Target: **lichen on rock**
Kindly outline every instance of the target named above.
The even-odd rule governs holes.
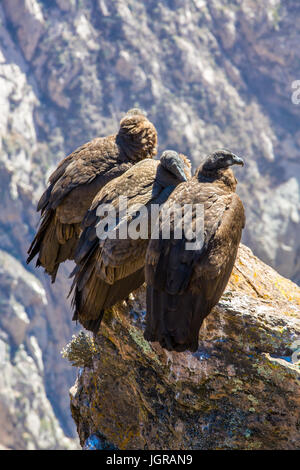
[[[241,245],[235,267],[225,293],[200,330],[199,347],[197,353],[186,353],[167,352],[156,343],[149,343],[143,339],[142,331],[145,308],[145,288],[138,289],[126,305],[120,303],[105,317],[100,332],[95,339],[97,352],[89,366],[81,368],[76,383],[70,392],[72,414],[76,424],[82,446],[86,444],[88,438],[99,433],[119,449],[296,449],[300,446],[299,426],[300,372],[295,353],[300,337],[300,289],[290,281],[283,278],[275,271],[256,258],[248,248]]]

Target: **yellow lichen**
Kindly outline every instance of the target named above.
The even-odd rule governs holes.
[[[157,355],[151,347],[150,343],[144,339],[142,332],[137,329],[133,327],[130,327],[129,330],[130,335],[135,342],[143,351],[146,355],[151,357],[151,359],[153,359],[158,363],[160,363],[159,359]]]

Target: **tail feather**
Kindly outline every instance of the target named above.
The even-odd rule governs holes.
[[[28,257],[26,261],[28,265],[32,260],[39,252],[41,248],[42,242],[48,227],[53,219],[54,214],[53,211],[47,211],[44,216],[41,223],[37,233],[36,234],[27,252],[29,256]]]
[[[142,268],[135,273],[117,281],[112,285],[105,282],[96,274],[93,260],[89,260],[87,270],[79,266],[77,272],[75,271],[75,278],[73,284],[73,293],[72,304],[74,308],[73,320],[77,320],[87,329],[97,333],[100,327],[103,316],[105,310],[113,306],[119,301],[126,299],[130,293],[142,285],[144,281],[144,268]]]
[[[82,320],[81,322],[83,327],[88,330],[91,331],[95,334],[97,334],[100,328],[103,316],[104,316],[104,310],[102,310],[99,315],[97,319],[93,320]],[[73,317],[73,321],[77,319]]]
[[[187,350],[194,352],[198,349],[198,339],[199,331],[206,314],[206,308],[203,304],[201,297],[189,294],[173,296],[162,291],[155,290],[152,286],[147,286],[147,305],[146,328],[144,335],[145,339],[149,341],[158,341],[162,347],[170,351],[174,351],[181,352]]]
[[[53,283],[55,280],[60,263],[72,258],[73,260],[77,245],[80,231],[79,224],[62,224],[56,219],[54,210],[47,210],[44,214],[41,224],[28,251],[27,264],[31,262],[36,255],[38,255],[36,266],[43,266],[45,270],[51,277]]]

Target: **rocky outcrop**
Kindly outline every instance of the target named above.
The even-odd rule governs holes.
[[[145,309],[145,292],[143,288],[136,292],[126,306],[115,307],[106,315],[104,324],[93,345],[94,353],[91,361],[89,354],[82,352],[82,366],[88,358],[87,365],[80,368],[76,383],[70,392],[72,413],[76,423],[82,446],[104,448],[107,442],[121,449],[297,449],[300,443],[299,428],[300,372],[299,365],[300,337],[300,288],[257,259],[247,247],[241,246],[236,264],[227,288],[219,303],[206,320],[200,332],[199,348],[196,353],[171,353],[164,350],[156,343],[147,343],[142,334]],[[68,355],[72,359],[74,351],[71,344],[68,348]]]
[[[41,36],[45,30],[45,20],[39,2],[36,0],[11,0],[4,2],[4,6],[7,16],[16,27],[16,31],[18,42],[26,60],[31,61]]]

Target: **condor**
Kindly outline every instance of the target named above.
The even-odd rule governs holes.
[[[234,165],[243,165],[243,160],[229,151],[220,150],[207,157],[190,180],[176,188],[167,201],[166,206],[192,204],[201,204],[204,209],[204,224],[203,243],[198,250],[186,250],[186,239],[184,235],[180,238],[174,236],[175,230],[174,218],[171,214],[171,239],[164,239],[161,235],[158,240],[152,239],[149,244],[146,257],[147,306],[145,339],[153,342],[158,341],[163,348],[180,352],[185,350],[196,351],[198,347],[198,334],[203,321],[219,300],[226,286],[232,271],[245,222],[244,208],[240,199],[235,192],[237,181],[230,167]],[[160,222],[160,235],[162,232],[162,223]],[[192,226],[195,222],[195,216],[192,220]]]
[[[68,259],[73,259],[81,231],[80,225],[95,196],[102,187],[113,179],[121,175],[140,160],[151,158],[156,155],[157,135],[154,125],[137,109],[131,109],[121,121],[118,133],[107,137],[96,138],[74,151],[63,160],[49,178],[49,186],[42,196],[38,204],[37,210],[41,212],[41,223],[28,251],[27,264],[38,254],[36,266],[43,266],[54,283],[60,263]]]
[[[74,292],[73,299],[74,311],[73,320],[78,320],[87,329],[96,333],[99,329],[104,310],[109,308],[119,301],[127,298],[130,293],[142,285],[145,279],[144,274],[145,257],[150,235],[152,228],[152,223],[146,224],[149,229],[148,237],[135,239],[129,235],[125,238],[101,237],[99,232],[100,220],[97,209],[106,204],[111,204],[116,209],[119,226],[129,223],[131,219],[126,212],[123,216],[119,206],[120,197],[126,197],[128,201],[128,208],[141,205],[145,208],[147,218],[151,213],[151,207],[154,203],[158,206],[163,205],[176,186],[190,178],[190,162],[185,156],[174,151],[165,151],[159,160],[144,160],[138,163],[121,176],[108,183],[96,196],[83,222],[83,230],[75,257],[76,267],[73,273],[74,279],[72,288]]]

